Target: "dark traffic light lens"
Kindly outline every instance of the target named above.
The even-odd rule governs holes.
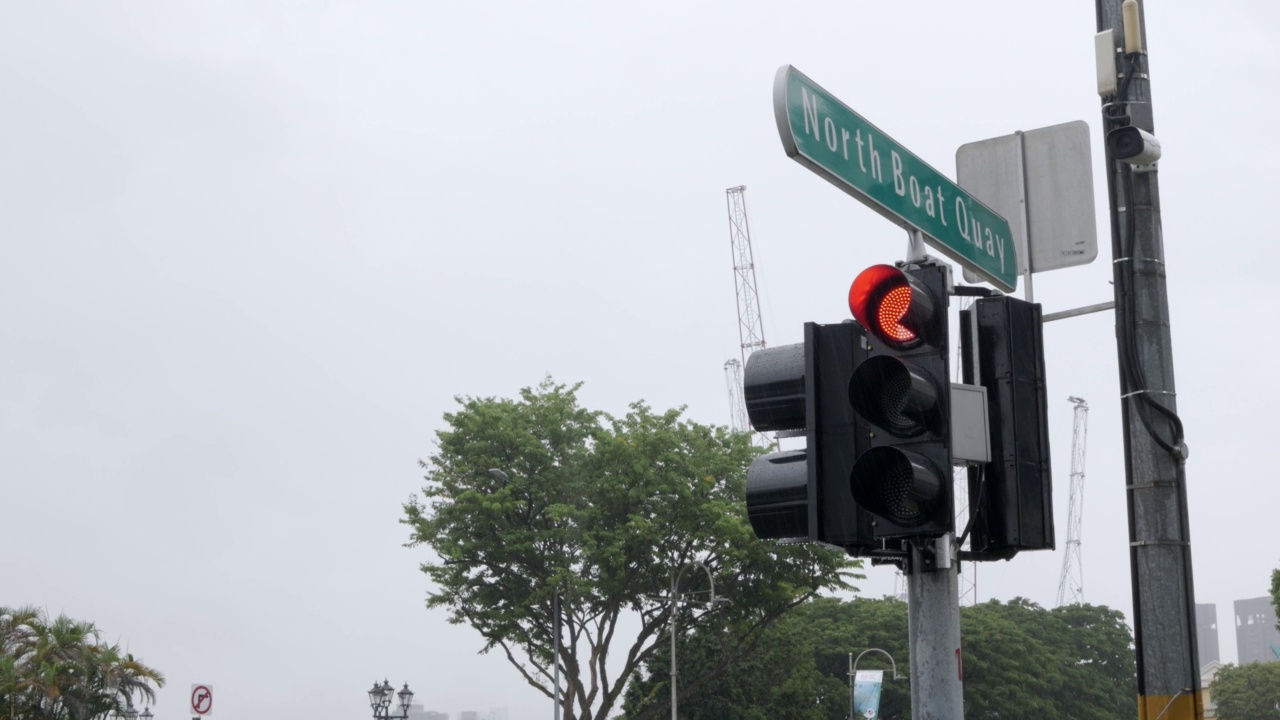
[[[895,373],[892,377],[887,379],[881,390],[881,402],[886,423],[896,429],[905,432],[910,432],[919,426],[919,422],[907,412],[911,389],[910,377],[905,373]]]
[[[942,476],[932,463],[919,455],[888,446],[882,446],[865,451],[854,464],[851,479],[851,489],[856,501],[873,513],[900,525],[908,526],[917,525],[929,519],[934,505],[942,496]]]
[[[938,412],[938,391],[933,382],[919,369],[894,357],[885,355],[870,358],[855,369],[849,384],[849,400],[857,413],[891,434],[901,437],[908,437],[920,434],[929,428]]]
[[[912,493],[915,483],[915,477],[908,462],[894,462],[885,468],[885,475],[883,479],[883,500],[888,513],[893,516],[901,518],[913,518],[920,514],[920,506]]]

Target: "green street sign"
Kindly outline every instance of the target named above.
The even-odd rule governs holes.
[[[1005,292],[1016,289],[1018,261],[1008,222],[794,68],[788,64],[778,70],[774,88],[774,109],[779,131],[786,154],[903,228],[920,230],[928,244]]]

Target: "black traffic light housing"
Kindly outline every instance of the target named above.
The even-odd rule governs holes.
[[[976,559],[1008,559],[1020,551],[1055,548],[1041,307],[1009,296],[982,298],[960,314],[963,337],[974,339],[964,344],[964,382],[986,386],[991,434],[991,463],[969,469],[968,484],[972,533],[970,548]]]
[[[765,349],[750,355],[744,370],[744,393],[749,419],[758,432],[804,433],[806,449],[770,453],[757,458],[747,471],[747,512],[755,533],[762,538],[792,538],[818,541],[837,546],[854,555],[868,554],[880,546],[872,532],[872,518],[854,502],[849,480],[859,451],[867,445],[857,433],[855,414],[848,400],[848,380],[867,353],[861,328],[852,322],[830,325],[806,323],[804,343]]]
[[[945,266],[929,264],[900,267],[876,265],[861,273],[850,288],[849,306],[864,329],[866,358],[856,366],[849,382],[848,399],[854,418],[860,453],[851,473],[852,492],[856,502],[874,516],[873,535],[877,538],[936,537],[954,531],[954,512],[950,426],[950,383],[948,373],[948,271]]]
[[[747,504],[751,525],[760,538],[814,540],[842,547],[851,554],[893,559],[903,553],[888,540],[935,538],[954,532],[953,453],[975,463],[972,447],[953,452],[953,413],[949,363],[950,330],[947,310],[951,287],[948,267],[936,264],[872,266],[859,275],[850,290],[849,303],[857,322],[834,325],[806,324],[804,343],[762,350],[749,357],[744,374],[744,392],[750,421],[757,431],[805,437],[805,449],[764,454],[747,471]],[[975,560],[1009,559],[1019,551],[1054,548],[1054,535],[1041,307],[1006,296],[984,297],[960,313],[965,383],[985,387],[990,435],[990,461],[968,467],[971,549],[964,554]]]

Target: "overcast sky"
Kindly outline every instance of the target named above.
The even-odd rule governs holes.
[[[656,408],[684,405],[697,422],[729,422],[723,362],[740,354],[724,189],[744,184],[769,344],[800,342],[803,321],[844,321],[848,283],[865,265],[902,259],[905,233],[782,154],[770,103],[775,70],[790,63],[942,172],[953,176],[955,148],[967,142],[1079,119],[1091,125],[1095,173],[1102,160],[1093,53],[1094,3],[921,0],[909,3],[607,2],[62,2],[0,4],[0,538],[0,606],[33,603],[95,623],[169,677],[154,712],[160,720],[185,717],[191,683],[212,683],[217,718],[365,718],[373,678],[409,683],[426,707],[449,712],[505,706],[520,720],[551,710],[474,632],[424,608],[426,549],[407,549],[399,517],[455,395],[511,396],[550,373],[563,382],[584,381],[583,403],[618,414],[640,397]],[[1262,0],[1151,2],[1148,24],[1179,410],[1186,428],[1196,598],[1218,604],[1223,659],[1235,660],[1231,601],[1261,595],[1280,560],[1277,526],[1274,269],[1280,8]],[[1059,548],[1065,543],[1073,394],[1090,408],[1082,548],[1086,600],[1131,612],[1114,322],[1109,312],[1046,326]],[[1112,299],[1104,180],[1096,174],[1100,257],[1092,265],[1037,275],[1034,296],[1050,312]],[[1055,602],[1062,550],[979,567],[975,597]],[[894,571],[875,567],[861,587],[868,597],[894,592]]]

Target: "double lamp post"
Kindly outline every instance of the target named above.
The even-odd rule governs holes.
[[[372,687],[368,692],[368,696],[375,720],[407,720],[409,710],[414,694],[408,687],[406,682],[402,690],[396,692],[386,679],[380,684],[375,681]],[[392,701],[396,696],[399,700],[398,704],[401,711],[399,714],[392,714],[390,708]]]
[[[152,720],[154,716],[148,707],[140,714],[133,705],[131,699],[128,699],[126,707],[123,711],[115,713],[111,717],[121,720]]]

